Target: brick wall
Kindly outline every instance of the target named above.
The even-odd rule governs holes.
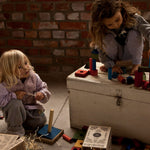
[[[49,73],[54,72],[63,72],[70,73],[87,62],[90,55],[90,51],[89,44],[90,39],[88,36],[88,25],[90,17],[90,7],[93,0],[0,0],[0,53],[6,50],[13,49],[11,48],[19,49],[26,53],[30,57],[31,62],[34,66],[36,71]],[[142,10],[143,14],[147,20],[150,20],[150,0],[130,0],[131,3]],[[145,51],[144,54],[144,64],[147,64],[148,62]]]

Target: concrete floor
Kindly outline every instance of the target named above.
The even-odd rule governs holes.
[[[52,94],[52,95],[48,103],[44,104],[45,110],[46,110],[45,113],[47,117],[48,120],[49,118],[49,113],[50,109],[54,109],[54,115],[53,122],[53,126],[60,129],[63,129],[65,134],[69,136],[69,137],[73,137],[74,134],[77,130],[70,127],[70,123],[69,108],[69,102],[68,93],[66,85],[66,81],[65,77],[64,77],[60,79],[54,79],[50,77],[48,78],[45,76],[42,77],[43,81],[47,82],[49,88]],[[71,144],[63,139],[64,138],[60,137],[57,142],[52,145],[47,144],[38,142],[36,143],[40,148],[42,150],[71,150],[75,143],[71,143]],[[6,124],[4,120],[5,119],[1,120],[0,121],[0,131],[1,133],[5,133],[6,131]],[[112,150],[122,150],[121,146],[112,145]]]

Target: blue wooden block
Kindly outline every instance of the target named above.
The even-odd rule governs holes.
[[[108,79],[111,80],[112,80],[112,68],[110,66],[108,69]]]
[[[96,59],[92,59],[92,70],[96,70]]]
[[[53,126],[50,133],[48,133],[48,125],[46,125],[38,131],[38,135],[49,139],[54,139],[61,131],[61,130],[54,127]]]

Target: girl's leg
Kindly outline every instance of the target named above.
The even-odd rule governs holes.
[[[123,48],[115,39],[114,35],[112,34],[107,34],[104,39],[105,48],[104,46],[104,48],[106,53],[112,60],[116,60],[121,59],[121,58],[123,54]]]
[[[8,133],[22,135],[24,135],[25,131],[24,133],[24,129],[22,125],[26,118],[26,112],[23,105],[21,100],[14,99],[12,100],[3,108],[2,109],[5,119],[5,120],[7,124]]]
[[[115,64],[114,60],[115,61],[117,61],[119,58],[120,60],[123,54],[123,49],[121,45],[119,45],[115,39],[114,35],[110,34],[107,34],[105,37],[103,43],[104,41],[104,47],[103,47],[105,54],[104,54],[102,50],[99,50],[99,58],[100,62],[101,62],[105,65],[101,68],[102,72],[104,70],[107,70],[103,68],[113,67]]]
[[[142,60],[142,57],[144,45],[143,42],[144,42],[143,39],[142,35],[137,31],[135,30],[130,30],[128,34],[127,41],[126,39],[126,44],[124,48],[124,53],[123,58],[124,60],[128,60],[128,59],[132,60],[132,63],[136,65],[137,64],[141,64]]]
[[[25,129],[30,130],[37,130],[35,129],[40,128],[44,126],[46,122],[46,117],[43,111],[41,110],[26,110],[27,114],[27,116],[26,120],[23,125]]]

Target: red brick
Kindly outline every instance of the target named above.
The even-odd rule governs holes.
[[[81,34],[81,38],[84,39],[90,38],[89,31],[82,31]]]
[[[25,14],[25,20],[36,20],[37,18],[37,14],[34,12],[28,12],[26,13]]]
[[[40,5],[35,3],[34,3],[30,4],[29,8],[30,6],[30,11],[40,11]]]
[[[79,56],[79,50],[77,49],[67,49],[66,52],[66,56]]]
[[[56,65],[51,65],[53,66],[49,66],[48,69],[50,72],[60,72],[60,66]]]
[[[30,2],[32,0],[10,0],[8,1],[15,2]]]
[[[10,29],[31,29],[31,24],[26,22],[7,22],[7,27]]]
[[[33,23],[33,28],[36,29],[58,29],[58,24],[55,22],[33,22],[32,25]]]
[[[5,29],[5,25],[4,21],[0,21],[0,29]]]
[[[51,55],[51,51],[48,47],[48,49],[41,48],[43,49],[38,50],[40,51],[40,55],[45,56],[50,56]]]
[[[24,36],[24,31],[12,31],[12,36],[14,37],[23,38]]]
[[[3,4],[2,7],[2,11],[6,11],[7,12],[11,11],[12,13],[15,9],[15,6],[12,4],[6,3],[8,4]]]
[[[35,0],[38,2],[52,2],[61,1],[63,0]]]
[[[63,65],[69,65],[67,64],[76,65],[79,63],[79,59],[76,57],[57,57],[56,59],[56,63]]]
[[[5,46],[6,45],[6,41],[1,39],[0,40],[0,46]]]
[[[71,1],[73,2],[76,1],[74,2],[81,1],[83,2],[83,0],[66,0],[67,1]],[[90,0],[84,0],[85,1],[92,1]]]
[[[82,2],[78,2],[76,3],[72,3],[72,10],[76,12],[84,11],[85,9],[85,4]]]
[[[86,44],[82,41],[76,40],[61,40],[60,42],[60,46],[63,47],[84,47],[85,45]]]
[[[85,5],[85,10],[87,11],[91,11],[92,3],[89,3]]]
[[[67,17],[68,19],[69,20],[79,20],[79,13],[71,13],[70,14],[69,13]]]
[[[85,20],[88,21],[92,18],[91,17],[90,13],[89,13],[84,12],[80,14],[81,18],[81,20]]]
[[[42,10],[45,11],[50,11],[54,10],[54,4],[52,3],[42,3],[41,6],[41,12]]]
[[[6,18],[4,19],[8,19],[7,20],[11,18],[11,15],[8,13],[3,13],[3,16]]]
[[[10,32],[7,30],[0,30],[0,37],[4,37],[2,38],[6,37],[9,37],[10,36]]]
[[[58,47],[58,42],[56,41],[42,40],[34,40],[33,42],[33,46],[38,47],[53,47],[54,48]]]
[[[56,2],[55,10],[58,11],[68,11],[70,8],[68,3],[59,3],[57,4]]]
[[[50,39],[51,37],[51,31],[39,31],[39,37],[41,38],[45,38],[46,40],[46,38]]]
[[[63,49],[56,49],[53,51],[53,55],[56,56],[64,56],[64,54],[65,54]]]
[[[51,50],[49,49],[41,48],[43,49],[39,48],[32,48],[34,49],[29,49],[27,50],[27,54],[31,56],[47,56],[51,54]]]
[[[27,11],[27,4],[23,3],[24,4],[16,4],[16,11],[23,12],[23,11]]]
[[[48,57],[49,58],[43,57],[42,59],[42,56],[38,56],[40,57],[30,57],[30,59],[31,63],[44,64],[52,64],[52,58]]]
[[[85,56],[90,57],[91,55],[91,49],[80,49],[80,56],[85,57]]]
[[[39,49],[28,49],[26,53],[28,55],[33,56],[40,55],[40,53]]]
[[[79,31],[69,31],[65,33],[67,34],[66,35],[67,39],[78,39],[79,37]]]
[[[69,30],[78,30],[87,29],[87,23],[81,22],[60,22],[60,29]]]
[[[37,31],[25,31],[25,37],[28,38],[37,38]]]
[[[8,45],[11,46],[18,46],[31,47],[32,45],[32,41],[31,40],[19,39],[9,39],[8,41]]]

